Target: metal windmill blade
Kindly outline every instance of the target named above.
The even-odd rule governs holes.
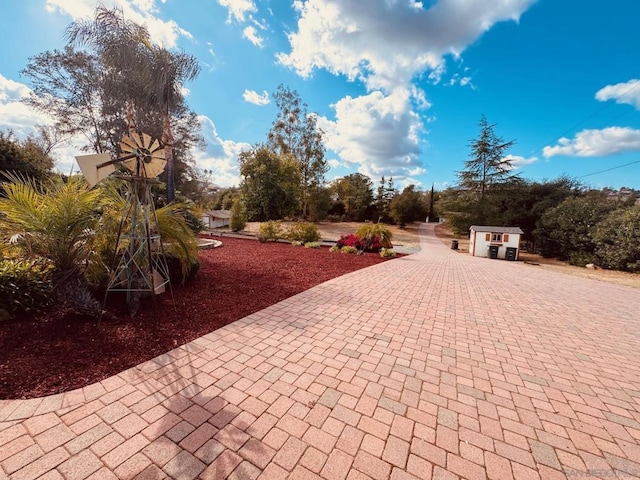
[[[121,153],[120,157],[124,166],[136,175],[142,177],[151,178],[155,178],[163,172],[166,164],[164,151],[157,140],[153,140],[150,135],[143,133],[142,136],[134,132],[123,138],[120,144]]]

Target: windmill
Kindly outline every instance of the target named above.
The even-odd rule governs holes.
[[[157,140],[153,140],[148,134],[131,132],[120,143],[120,155],[113,160],[108,153],[81,156],[75,157],[87,182],[92,186],[111,175],[127,182],[128,186],[125,205],[115,244],[112,266],[105,296],[105,303],[109,292],[124,292],[130,313],[134,315],[139,307],[139,299],[144,294],[151,294],[155,311],[155,295],[165,292],[167,285],[171,291],[168,268],[159,231],[159,227],[151,190],[151,185],[159,183],[156,177],[163,172],[166,162],[163,149]],[[125,173],[116,173],[116,165],[123,165],[129,171]]]

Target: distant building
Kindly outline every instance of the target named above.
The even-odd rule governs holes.
[[[496,258],[512,260],[517,260],[520,246],[520,239],[523,232],[519,227],[481,226],[472,225],[470,228],[470,237],[469,252],[472,256],[481,257]]]
[[[207,229],[212,229],[217,228],[228,227],[230,222],[231,212],[228,210],[213,210],[211,211],[206,211],[203,213],[202,220]]]

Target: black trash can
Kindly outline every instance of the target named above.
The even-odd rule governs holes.
[[[491,259],[496,259],[498,258],[498,254],[499,246],[495,245],[490,245],[488,251],[488,257]]]
[[[507,247],[506,250],[506,260],[511,261],[516,261],[517,259],[517,248],[513,247]]]
[[[458,240],[452,240],[451,243],[451,249],[454,250],[458,250],[459,246],[459,244]]]

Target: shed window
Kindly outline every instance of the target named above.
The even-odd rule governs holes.
[[[492,233],[491,236],[491,241],[494,242],[502,242],[502,234],[500,233]]]

